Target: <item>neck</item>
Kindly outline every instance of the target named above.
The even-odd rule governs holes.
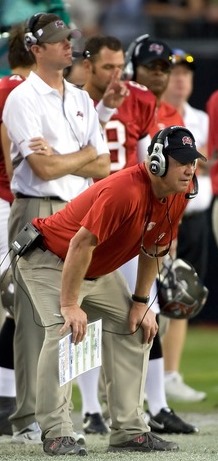
[[[102,98],[104,94],[104,91],[102,91],[99,89],[95,87],[89,82],[87,81],[84,86],[83,89],[87,91],[88,92],[90,97],[95,101],[100,101]]]
[[[58,70],[50,72],[45,69],[43,69],[37,68],[35,71],[36,74],[48,85],[52,88],[58,90],[61,95],[63,95],[64,90],[63,77],[63,70]]]
[[[183,118],[184,115],[184,100],[180,98],[168,97],[166,98],[166,102],[174,107],[179,113]]]
[[[34,69],[34,66],[26,67],[18,66],[16,67],[11,70],[12,74],[16,75],[20,75],[22,77],[27,78],[30,72],[30,71]]]

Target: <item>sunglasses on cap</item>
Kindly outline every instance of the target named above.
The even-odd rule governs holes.
[[[175,64],[184,63],[184,62],[191,67],[193,67],[195,66],[194,61],[195,61],[194,57],[190,54],[186,53],[181,50],[176,50],[176,48],[173,52],[172,63]]]

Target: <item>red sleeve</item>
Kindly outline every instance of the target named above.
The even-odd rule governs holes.
[[[153,122],[155,112],[156,104],[156,98],[152,92],[145,86],[133,81],[128,81],[127,85],[134,93],[135,100],[137,101],[138,111],[138,119],[140,122],[140,140],[149,134],[150,127]]]
[[[206,107],[207,112],[209,116],[209,125],[208,146],[208,157],[211,158],[215,150],[218,150],[218,132],[217,128],[218,112],[218,91],[215,91],[210,97],[207,102]]]

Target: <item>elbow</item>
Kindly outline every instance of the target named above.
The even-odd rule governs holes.
[[[41,180],[45,181],[49,181],[53,179],[56,179],[50,175],[44,171],[44,173],[43,171],[40,175],[39,173],[38,176]]]
[[[95,174],[95,178],[100,179],[102,179],[110,175],[111,169],[111,164],[109,155],[105,156],[99,156],[98,163],[98,168],[96,168]]]
[[[110,165],[104,165],[106,166],[102,167],[101,171],[100,171],[98,176],[96,176],[100,179],[102,179],[110,175]]]
[[[44,166],[45,167],[41,170],[35,171],[35,173],[40,179],[44,181],[48,181],[53,180],[58,178],[59,176],[56,174],[55,173],[52,168]]]

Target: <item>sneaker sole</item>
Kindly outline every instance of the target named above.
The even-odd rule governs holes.
[[[129,452],[140,452],[144,453],[149,452],[169,451],[168,452],[172,451],[174,452],[179,450],[179,448],[176,444],[174,447],[162,449],[158,449],[153,448],[153,449],[148,448],[146,449],[142,447],[140,448],[139,446],[138,448],[134,447],[121,447],[109,446],[109,449],[108,447],[107,452]]]
[[[88,454],[86,449],[81,447],[80,448],[78,451],[77,449],[75,450],[72,449],[68,451],[60,450],[59,452],[47,451],[44,448],[44,452],[46,455],[53,456],[57,456],[70,455],[87,456]]]

